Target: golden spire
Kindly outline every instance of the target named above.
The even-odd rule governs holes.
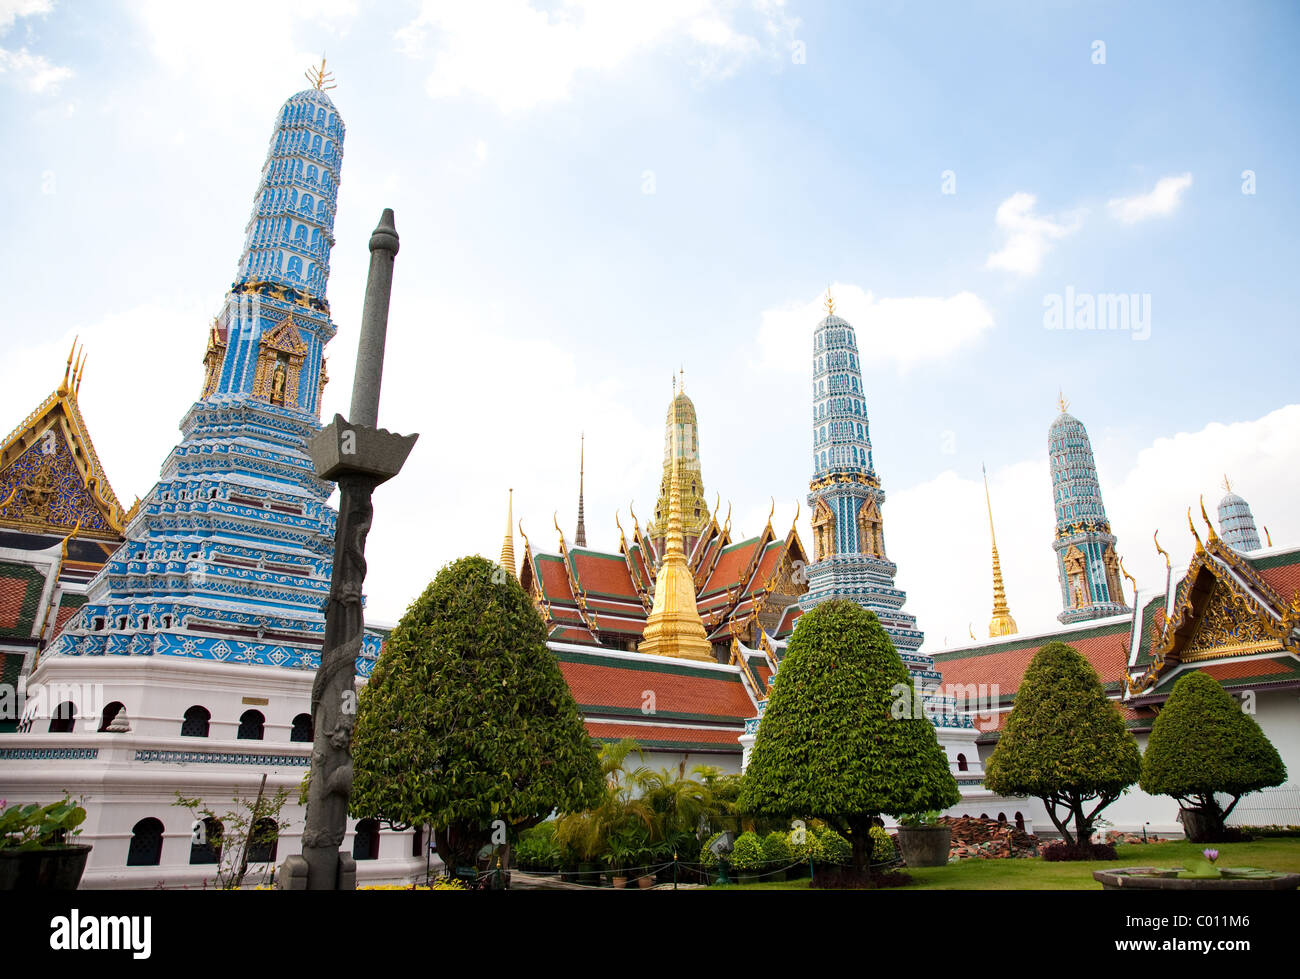
[[[989,627],[990,638],[1018,634],[1018,627],[1008,608],[996,544],[986,470],[982,466],[992,545],[992,565],[994,598],[992,618]]]
[[[1063,389],[1058,389],[1058,403],[1061,413],[1066,413],[1068,409],[1069,403],[1063,396]]]
[[[513,489],[509,488],[507,526],[500,557],[500,565],[513,576],[517,576],[517,570],[515,566],[512,503]]]
[[[824,302],[825,307],[828,317],[834,315],[834,300],[831,293],[830,286],[828,285]]]
[[[1224,474],[1223,485],[1225,492],[1230,493],[1232,492],[1230,482],[1228,477],[1226,473]]]
[[[326,72],[326,60],[323,55],[319,67],[313,66],[304,72],[305,77],[314,88],[321,91],[333,89],[337,87],[334,81],[333,72]]]
[[[681,507],[681,477],[676,447],[673,443],[669,507],[665,549],[656,577],[653,604],[638,651],[647,654],[710,661],[714,658],[697,606],[693,578],[685,555]]]

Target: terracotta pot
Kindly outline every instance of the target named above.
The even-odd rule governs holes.
[[[898,830],[898,845],[904,860],[908,867],[934,867],[947,865],[951,842],[951,831],[949,826],[900,826]]]
[[[615,874],[612,878],[612,883],[614,888],[622,889],[626,887],[628,880],[626,875]]]
[[[642,889],[648,889],[654,886],[656,882],[654,875],[645,875],[638,879],[638,886]]]
[[[23,851],[6,849],[0,851],[0,890],[75,890],[79,886],[92,846],[88,844],[71,844],[66,846]]]

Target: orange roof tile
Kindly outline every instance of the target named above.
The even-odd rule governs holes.
[[[755,714],[755,708],[737,674],[715,679],[701,672],[674,670],[672,666],[647,663],[626,666],[615,665],[630,661],[610,658],[603,663],[594,661],[595,657],[560,653],[560,667],[578,704],[585,710],[632,712],[645,717],[643,707],[650,702],[647,695],[653,695],[654,713],[663,716],[723,718],[739,723]]]

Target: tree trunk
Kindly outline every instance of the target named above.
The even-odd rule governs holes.
[[[853,857],[853,869],[855,873],[864,875],[869,878],[871,874],[870,858],[872,850],[871,844],[870,829],[874,821],[871,817],[857,817],[849,821],[850,835]]]

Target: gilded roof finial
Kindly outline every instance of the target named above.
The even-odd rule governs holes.
[[[513,488],[509,489],[508,505],[507,526],[500,557],[500,565],[512,575],[517,575],[515,564],[513,533],[513,515],[512,508]]]
[[[313,66],[304,72],[305,77],[314,88],[321,91],[333,89],[337,87],[334,81],[334,73],[326,71],[326,60],[323,54],[319,67]]]
[[[986,470],[982,463],[982,469],[984,481],[992,547],[992,568],[994,599],[992,616],[989,627],[990,638],[1018,634],[1018,628],[1007,604],[999,557],[997,549]]]
[[[72,367],[79,337],[74,337],[74,341],[69,353],[66,364],[64,377],[58,391],[59,396],[66,395],[70,389],[70,380],[72,373]]]
[[[1200,496],[1200,506],[1203,518],[1206,524],[1208,531],[1208,540],[1218,540],[1217,535],[1213,526],[1206,512],[1203,496]]]
[[[1063,397],[1063,389],[1058,389],[1058,402],[1061,413],[1066,413],[1070,403]]]
[[[1232,493],[1230,482],[1228,477],[1225,472],[1223,480],[1223,487],[1226,493]]]
[[[1266,536],[1267,546],[1271,548],[1273,546],[1271,540],[1271,534],[1269,533],[1268,526],[1264,525],[1265,534]]]
[[[1170,555],[1159,545],[1158,538],[1158,530],[1153,533],[1153,540],[1158,553],[1163,556],[1167,567],[1167,572],[1171,570]]]
[[[1197,552],[1203,552],[1203,544],[1196,530],[1192,517],[1191,507],[1189,507],[1187,511],[1187,517],[1190,529],[1196,541],[1196,548]]]
[[[828,317],[834,315],[834,301],[829,284],[828,285],[824,302]]]

